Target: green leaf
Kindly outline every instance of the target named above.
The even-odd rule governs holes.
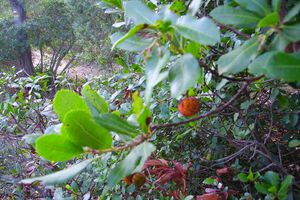
[[[58,134],[47,134],[40,137],[36,140],[36,149],[39,155],[50,161],[64,161],[69,160],[78,155],[82,153],[83,153],[83,151],[82,147],[80,147],[71,142],[68,138]]]
[[[109,110],[109,106],[105,99],[96,92],[97,91],[92,90],[90,86],[89,85],[85,85],[81,91],[83,95],[86,99],[87,103],[93,107],[100,113],[107,113]]]
[[[229,73],[237,73],[242,71],[247,68],[250,63],[250,62],[257,54],[258,46],[258,42],[257,38],[252,38],[244,43],[241,47],[237,48],[222,56],[221,56],[217,62],[218,66],[218,70],[220,74]]]
[[[20,183],[27,184],[31,184],[35,182],[40,182],[45,185],[54,185],[64,183],[68,180],[72,178],[83,171],[94,159],[89,159],[74,165],[66,169],[50,174],[45,176],[27,179],[20,181]]]
[[[269,26],[278,24],[279,20],[279,14],[276,12],[274,12],[267,15],[267,16],[260,20],[257,26],[260,28],[263,28]]]
[[[271,171],[267,171],[264,175],[263,177],[266,182],[271,185],[276,187],[277,189],[278,187],[280,182],[280,178],[278,174],[278,173]]]
[[[103,2],[112,7],[116,7],[122,9],[123,9],[123,5],[121,0],[102,0]]]
[[[284,25],[283,28],[283,33],[284,35],[289,41],[296,42],[300,40],[300,23],[296,23],[298,24],[290,25]]]
[[[139,31],[148,27],[148,25],[146,24],[140,24],[138,25],[137,25],[132,28],[122,37],[115,42],[112,47],[112,49],[113,51],[116,47],[127,39],[133,36]]]
[[[210,12],[210,15],[216,20],[221,23],[231,25],[244,25],[253,24],[257,23],[260,19],[257,15],[248,11],[244,10],[240,8],[235,8],[228,6],[219,6]]]
[[[178,97],[187,91],[187,90],[195,85],[200,77],[201,73],[201,71],[198,63],[196,59],[190,54],[185,54],[177,60],[175,64],[172,67],[169,72],[169,75],[171,87],[171,95],[174,99]]]
[[[146,63],[145,66],[146,79],[146,83],[145,100],[146,104],[149,104],[153,89],[157,84],[166,78],[167,78],[168,72],[162,72],[161,74],[161,71],[168,63],[170,59],[170,51],[166,48],[162,51],[163,55],[162,56],[158,55],[159,53],[157,48],[154,48],[151,53],[150,58],[148,58]]]
[[[265,73],[266,76],[271,78],[278,79],[283,79],[283,80],[291,82],[296,81],[300,81],[300,58],[294,55],[281,52],[277,52],[276,54],[272,55],[267,64],[265,67],[266,72]]]
[[[149,9],[145,4],[140,1],[139,1],[133,0],[135,1],[130,1],[126,2],[125,9],[125,16],[129,18],[133,18],[136,25],[138,24],[142,24],[147,23],[145,24],[150,24],[154,25],[155,23],[159,18],[159,16],[154,12]]]
[[[247,183],[249,181],[247,177],[248,177],[245,173],[241,173],[239,174],[238,175],[238,179],[242,182]]]
[[[255,13],[262,17],[270,13],[271,11],[271,9],[268,3],[268,0],[235,0],[241,7],[247,10]]]
[[[270,51],[272,52],[267,52],[261,55],[254,60],[248,67],[250,73],[258,75],[262,75],[267,73],[267,67],[269,62],[273,55],[274,55],[279,52],[275,51]]]
[[[264,194],[268,194],[268,185],[264,183],[255,183],[255,189],[260,193]]]
[[[272,6],[273,10],[279,12],[281,5],[281,0],[272,0]]]
[[[144,106],[142,99],[139,96],[137,92],[136,91],[133,95],[133,110],[135,114],[138,123],[139,123],[141,130],[145,133],[147,133],[149,129],[150,122],[149,122],[151,119],[151,111],[150,111],[148,106]]]
[[[68,90],[61,90],[56,93],[53,104],[53,108],[59,119],[63,122],[65,117],[67,113],[75,109],[78,110],[84,110],[86,111],[91,115],[90,111],[87,105],[82,97],[81,97],[76,93],[72,91]]]
[[[287,175],[281,184],[280,188],[278,192],[278,196],[279,200],[286,200],[287,198],[286,199],[289,189],[290,185],[291,186],[293,179],[294,178],[290,175],[288,175],[288,177]]]
[[[170,10],[174,12],[174,13],[178,13],[179,14],[185,11],[186,7],[185,6],[185,2],[184,2],[177,0],[173,0],[173,2],[170,6]]]
[[[65,118],[62,129],[63,130],[63,134],[67,134],[68,138],[74,143],[78,145],[83,147],[85,146],[89,147],[93,149],[106,149],[111,147],[112,141],[112,137],[108,131],[104,128],[97,124],[89,114],[84,111],[79,110],[75,110],[68,113]]]
[[[268,192],[274,194],[277,192],[277,188],[274,186],[272,186],[268,188]]]
[[[119,134],[121,134],[132,137],[132,138],[137,136],[139,133],[134,126],[130,125],[127,121],[123,120],[118,116],[117,115],[108,113],[109,114],[102,114],[98,117],[96,117],[94,118],[96,123],[110,131],[113,131]]]
[[[293,19],[300,11],[300,2],[299,2],[285,15],[284,20],[284,22],[287,22]]]
[[[153,39],[149,38],[150,39],[145,39],[140,37],[136,35],[131,36],[133,37],[128,38],[117,46],[118,48],[129,51],[134,52],[138,52],[143,51],[152,43]],[[110,36],[112,44],[116,44],[117,41],[124,37],[125,33],[117,32]]]
[[[284,51],[287,46],[290,42],[283,32],[279,32],[281,33],[276,34],[273,40],[270,45],[270,50],[273,50]]]
[[[170,6],[165,6],[163,7],[162,7],[160,12],[159,14],[161,19],[164,23],[169,22],[171,22],[171,24],[175,24],[178,18],[178,15],[173,12],[170,10]]]
[[[111,188],[115,186],[117,184],[125,177],[131,174],[141,171],[144,164],[144,163],[151,154],[156,149],[154,145],[150,143],[146,142],[145,142],[132,149],[131,152],[126,156],[127,157],[115,166],[110,172],[108,176],[108,187]]]
[[[218,42],[220,41],[220,31],[212,20],[206,17],[202,17],[202,18],[197,20],[197,19],[191,16],[187,15],[180,17],[177,21],[176,25],[173,25],[177,32],[178,32],[184,37],[198,43],[205,45],[213,45]]]
[[[185,53],[189,53],[193,55],[196,58],[201,58],[201,53],[200,49],[201,45],[198,43],[191,41],[190,42],[186,44],[184,51]]]
[[[300,140],[298,139],[294,139],[290,141],[289,142],[288,146],[291,148],[294,148],[300,146]]]
[[[208,185],[217,185],[218,183],[216,179],[212,178],[208,177],[210,178],[206,178],[202,183]]]

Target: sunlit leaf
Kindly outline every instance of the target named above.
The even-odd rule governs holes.
[[[73,143],[66,137],[62,135],[56,134],[47,134],[40,137],[36,140],[36,149],[40,156],[41,156],[50,161],[64,161],[69,160],[78,155],[82,153],[83,153],[83,151],[82,147],[78,146]]]
[[[84,111],[79,110],[75,110],[68,113],[65,118],[62,129],[63,130],[63,134],[66,134],[69,139],[74,143],[78,145],[83,147],[86,146],[95,149],[103,149],[110,148],[112,143],[112,137],[109,132],[109,131],[97,124],[89,114]]]
[[[61,90],[56,93],[53,103],[53,108],[56,113],[61,121],[63,122],[64,120],[65,115],[70,111],[75,109],[80,110],[84,110],[90,114],[91,114],[89,109],[83,98],[81,97],[76,93],[72,91],[68,90]]]

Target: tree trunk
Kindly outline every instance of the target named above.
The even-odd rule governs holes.
[[[26,32],[20,30],[17,37],[18,37],[17,40],[21,43],[25,44],[26,46],[25,50],[21,52],[19,59],[19,64],[22,69],[24,69],[25,73],[29,75],[34,73],[34,69],[32,59],[32,55],[30,46],[28,43],[28,37]],[[26,18],[26,12],[23,5],[22,0],[8,0],[10,4],[11,8],[12,11],[14,16],[15,22],[17,26],[20,26],[25,22]]]

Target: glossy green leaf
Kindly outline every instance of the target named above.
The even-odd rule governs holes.
[[[271,185],[276,187],[276,188],[278,187],[280,182],[280,178],[278,174],[278,173],[271,171],[267,171],[264,175],[263,177],[266,182]]]
[[[288,177],[287,175],[281,184],[280,188],[278,192],[278,196],[279,200],[285,200],[287,199],[287,195],[289,190],[289,188],[292,184],[293,178],[291,175],[288,175]]]
[[[294,139],[290,141],[289,142],[288,146],[291,148],[294,148],[300,146],[300,140],[298,139]]]
[[[287,22],[291,20],[296,16],[297,16],[300,11],[300,2],[299,2],[289,11],[288,12],[285,16],[284,18],[284,22]]]
[[[222,56],[221,56],[217,62],[218,66],[218,70],[220,74],[229,73],[237,73],[242,71],[247,68],[250,63],[250,61],[254,59],[258,52],[258,42],[257,38],[252,38],[244,43],[241,47],[237,48]]]
[[[201,71],[198,63],[196,59],[190,54],[185,54],[177,60],[170,70],[169,75],[170,82],[171,86],[171,96],[175,98],[176,98],[185,93],[187,90],[195,85],[200,77],[201,73]]]
[[[27,184],[31,184],[35,182],[40,182],[45,185],[54,185],[64,183],[68,180],[72,178],[83,171],[94,159],[89,159],[74,165],[66,169],[50,174],[45,176],[27,179],[20,181],[20,183]]]
[[[263,28],[269,26],[278,24],[279,20],[279,14],[276,12],[274,12],[267,15],[267,16],[260,20],[257,26],[260,28]]]
[[[108,176],[108,187],[112,188],[113,187],[117,184],[125,177],[136,172],[137,172],[141,171],[144,164],[144,163],[151,154],[156,149],[154,145],[150,143],[146,142],[145,142],[141,144],[132,149],[130,153],[126,156],[127,157],[115,166],[110,172]]]
[[[53,108],[55,112],[58,116],[61,121],[64,122],[64,118],[66,114],[70,111],[75,110],[73,109],[80,110],[84,110],[90,114],[91,114],[89,109],[83,98],[76,93],[72,91],[68,90],[61,90],[56,93],[53,104]]]
[[[148,132],[151,118],[151,112],[148,106],[144,106],[142,99],[139,96],[137,92],[133,94],[133,110],[135,114],[137,122],[139,123],[141,130],[145,133],[147,133]]]
[[[267,74],[267,67],[269,62],[273,55],[274,55],[278,52],[276,51],[272,51],[263,54],[256,58],[248,67],[250,73],[258,75],[262,75]]]
[[[242,25],[253,24],[257,23],[260,19],[257,15],[251,12],[244,10],[240,8],[235,8],[228,6],[219,6],[210,12],[210,15],[216,20],[221,23],[231,25]]]
[[[150,38],[146,39],[140,37],[136,35],[131,36],[133,37],[128,38],[124,41],[122,43],[118,44],[117,48],[133,52],[139,52],[144,50],[152,43],[153,39]],[[117,41],[124,37],[125,33],[117,32],[110,36],[112,44],[116,44]]]
[[[89,85],[85,85],[82,90],[81,92],[83,96],[84,96],[86,100],[88,105],[90,105],[98,111],[98,113],[107,113],[109,110],[109,106],[105,99],[96,92],[97,91],[92,90],[90,86]]]
[[[283,33],[288,40],[294,42],[300,41],[300,23],[296,23],[298,24],[290,25],[284,25],[283,28]]]
[[[73,143],[66,137],[62,135],[56,134],[47,134],[40,137],[36,140],[36,149],[39,155],[50,161],[64,161],[69,160],[78,155],[82,153],[83,153],[83,151],[82,147],[78,146]]]
[[[98,117],[96,117],[94,118],[96,123],[110,131],[113,131],[119,134],[121,134],[132,137],[135,137],[140,134],[139,133],[134,126],[131,125],[126,121],[122,119],[118,116],[117,115],[108,113],[109,114],[102,114]]]
[[[125,16],[129,18],[133,18],[136,25],[141,24],[150,24],[154,25],[155,23],[159,18],[159,17],[155,12],[150,10],[143,2],[135,0],[130,1],[126,2],[125,9]]]
[[[106,149],[111,147],[112,141],[112,137],[108,131],[104,128],[97,124],[89,114],[84,111],[79,110],[75,110],[70,112],[66,115],[64,123],[62,128],[63,134],[66,134],[71,141],[76,144],[83,147],[85,146],[89,147],[93,149]]]
[[[137,25],[130,29],[124,36],[120,38],[116,41],[114,43],[112,47],[112,49],[113,51],[116,47],[127,39],[133,36],[139,31],[143,29],[148,27],[148,25],[146,24],[141,24]]]
[[[158,50],[156,47],[155,49],[153,49],[150,56],[147,60],[146,65],[145,63],[146,82],[145,101],[146,104],[149,104],[153,89],[157,84],[166,78],[167,78],[168,73],[161,72],[163,68],[167,65],[170,59],[170,51],[166,48],[162,51],[163,55],[159,55]]]
[[[268,0],[235,0],[241,7],[247,10],[255,13],[259,15],[260,16],[264,16],[270,13],[271,11],[271,9],[269,5]]]
[[[218,42],[220,41],[220,31],[212,20],[206,17],[200,18],[202,19],[197,19],[191,16],[187,15],[180,17],[177,21],[176,25],[174,27],[176,30],[178,32],[183,36],[186,38],[198,43],[205,45],[213,45]]]

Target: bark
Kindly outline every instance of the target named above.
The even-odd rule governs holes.
[[[18,61],[21,68],[24,69],[25,73],[29,75],[34,73],[34,69],[32,59],[32,54],[30,46],[27,41],[28,41],[28,37],[26,32],[22,31],[21,30],[18,34],[17,38],[18,42],[19,42],[26,45],[26,47],[24,51],[22,51],[19,57],[19,61]],[[15,22],[17,26],[21,26],[26,20],[26,12],[23,5],[22,0],[8,0],[10,4],[12,12],[13,12]]]

